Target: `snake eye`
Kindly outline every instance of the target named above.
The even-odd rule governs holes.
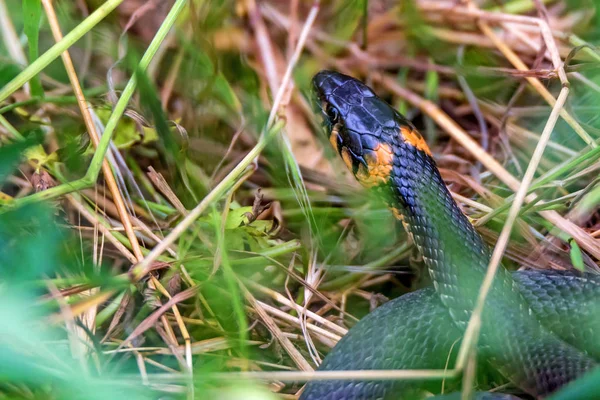
[[[333,107],[328,107],[326,111],[326,113],[331,123],[333,124],[337,123],[337,122],[339,118],[339,113],[337,109]]]

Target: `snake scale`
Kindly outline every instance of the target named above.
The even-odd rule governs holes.
[[[378,194],[402,223],[421,254],[434,285],[402,296],[383,305],[358,322],[325,358],[318,370],[435,369],[452,367],[491,256],[491,250],[452,198],[442,179],[428,146],[414,126],[359,80],[333,71],[320,71],[313,79],[313,88],[331,144],[360,183]],[[505,379],[531,397],[543,399],[560,387],[596,367],[600,356],[600,276],[572,271],[529,270],[512,273],[500,267],[487,298],[477,350],[479,387],[485,387],[486,377]],[[443,383],[436,381],[334,380],[309,382],[301,396],[301,400],[332,399],[416,399],[424,393],[440,394]],[[482,399],[517,398],[512,396],[482,392],[477,395]],[[460,388],[460,382],[445,382],[445,391]]]

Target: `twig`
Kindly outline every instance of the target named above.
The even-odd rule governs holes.
[[[242,282],[238,280],[238,284],[248,302],[252,307],[269,330],[276,338],[292,359],[297,366],[303,371],[313,371],[313,369],[300,353],[294,346],[289,339],[284,336],[282,331],[254,297],[245,287]]]

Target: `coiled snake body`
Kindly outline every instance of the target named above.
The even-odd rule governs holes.
[[[441,177],[427,145],[414,126],[358,80],[336,72],[322,71],[313,78],[313,85],[332,145],[361,184],[379,193],[396,217],[400,219],[422,255],[435,286],[405,295],[378,308],[355,325],[325,358],[319,370],[404,369],[442,369],[452,366],[491,255],[490,249],[453,200]],[[480,359],[525,392],[537,397],[544,397],[558,388],[595,367],[600,359],[600,312],[597,304],[600,299],[600,277],[587,273],[548,271],[523,271],[511,274],[501,267],[486,301],[477,353]],[[302,400],[333,399],[418,398],[417,393],[425,389],[435,393],[440,391],[440,382],[390,381],[357,381],[311,381],[301,396]]]

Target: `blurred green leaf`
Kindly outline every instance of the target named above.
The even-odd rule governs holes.
[[[230,210],[228,214],[227,220],[225,226],[226,229],[234,229],[240,227],[244,223],[248,221],[247,213],[252,213],[252,209],[251,205],[246,207],[241,207]]]
[[[29,59],[29,63],[33,63],[38,57],[39,52],[38,45],[42,6],[40,0],[23,0],[24,32],[28,39]],[[32,96],[41,97],[44,95],[43,89],[38,74],[30,80]]]
[[[23,151],[39,142],[35,138],[29,138],[31,139],[0,147],[0,185],[4,183],[7,178],[14,170],[21,158]]]
[[[596,368],[579,379],[572,382],[551,396],[548,400],[597,400],[600,392],[600,368]]]
[[[341,39],[350,39],[352,35],[354,35],[362,20],[363,15],[364,15],[363,0],[352,0],[348,1],[337,2],[337,6],[335,12],[333,20],[329,22],[335,27],[335,36]]]
[[[268,390],[248,383],[239,383],[231,382],[232,387],[225,388],[214,393],[220,400],[237,400],[241,399],[248,400],[276,400],[280,397]]]
[[[242,109],[240,102],[232,88],[227,80],[222,73],[218,73],[214,79],[213,86],[213,91],[218,98],[222,100],[225,104],[238,113],[241,113]]]
[[[0,214],[0,273],[4,281],[8,281],[14,284],[27,283],[27,280],[40,277],[42,273],[47,273],[57,270],[58,266],[57,262],[59,255],[62,236],[53,219],[48,208],[39,204],[25,207]]]
[[[575,240],[571,238],[569,241],[571,248],[569,253],[573,267],[580,271],[585,271],[585,267],[581,250],[579,246]]]
[[[122,118],[119,122],[113,138],[113,143],[120,149],[128,149],[137,144],[146,144],[158,140],[158,136],[156,130],[151,127],[142,126],[140,131],[136,122],[130,118]],[[112,113],[112,110],[105,108],[100,108],[95,110],[96,113],[103,122],[106,123]],[[88,149],[91,154],[95,151],[93,147]]]
[[[0,63],[0,87],[4,86],[8,83],[21,72],[21,68],[15,64],[4,63]]]
[[[155,89],[152,83],[144,72],[138,70],[136,73],[142,106],[145,110],[152,118],[153,122],[161,143],[167,151],[167,156],[172,162],[175,160],[181,161],[184,157],[182,150],[175,140],[172,133],[167,119]]]
[[[426,72],[425,82],[426,86],[425,91],[425,98],[433,102],[433,103],[437,103],[439,98],[439,77],[438,73],[434,70],[430,70]],[[433,120],[429,117],[425,117],[424,121],[426,130],[426,137],[429,143],[435,142],[437,128]],[[429,61],[433,63],[433,59]]]

